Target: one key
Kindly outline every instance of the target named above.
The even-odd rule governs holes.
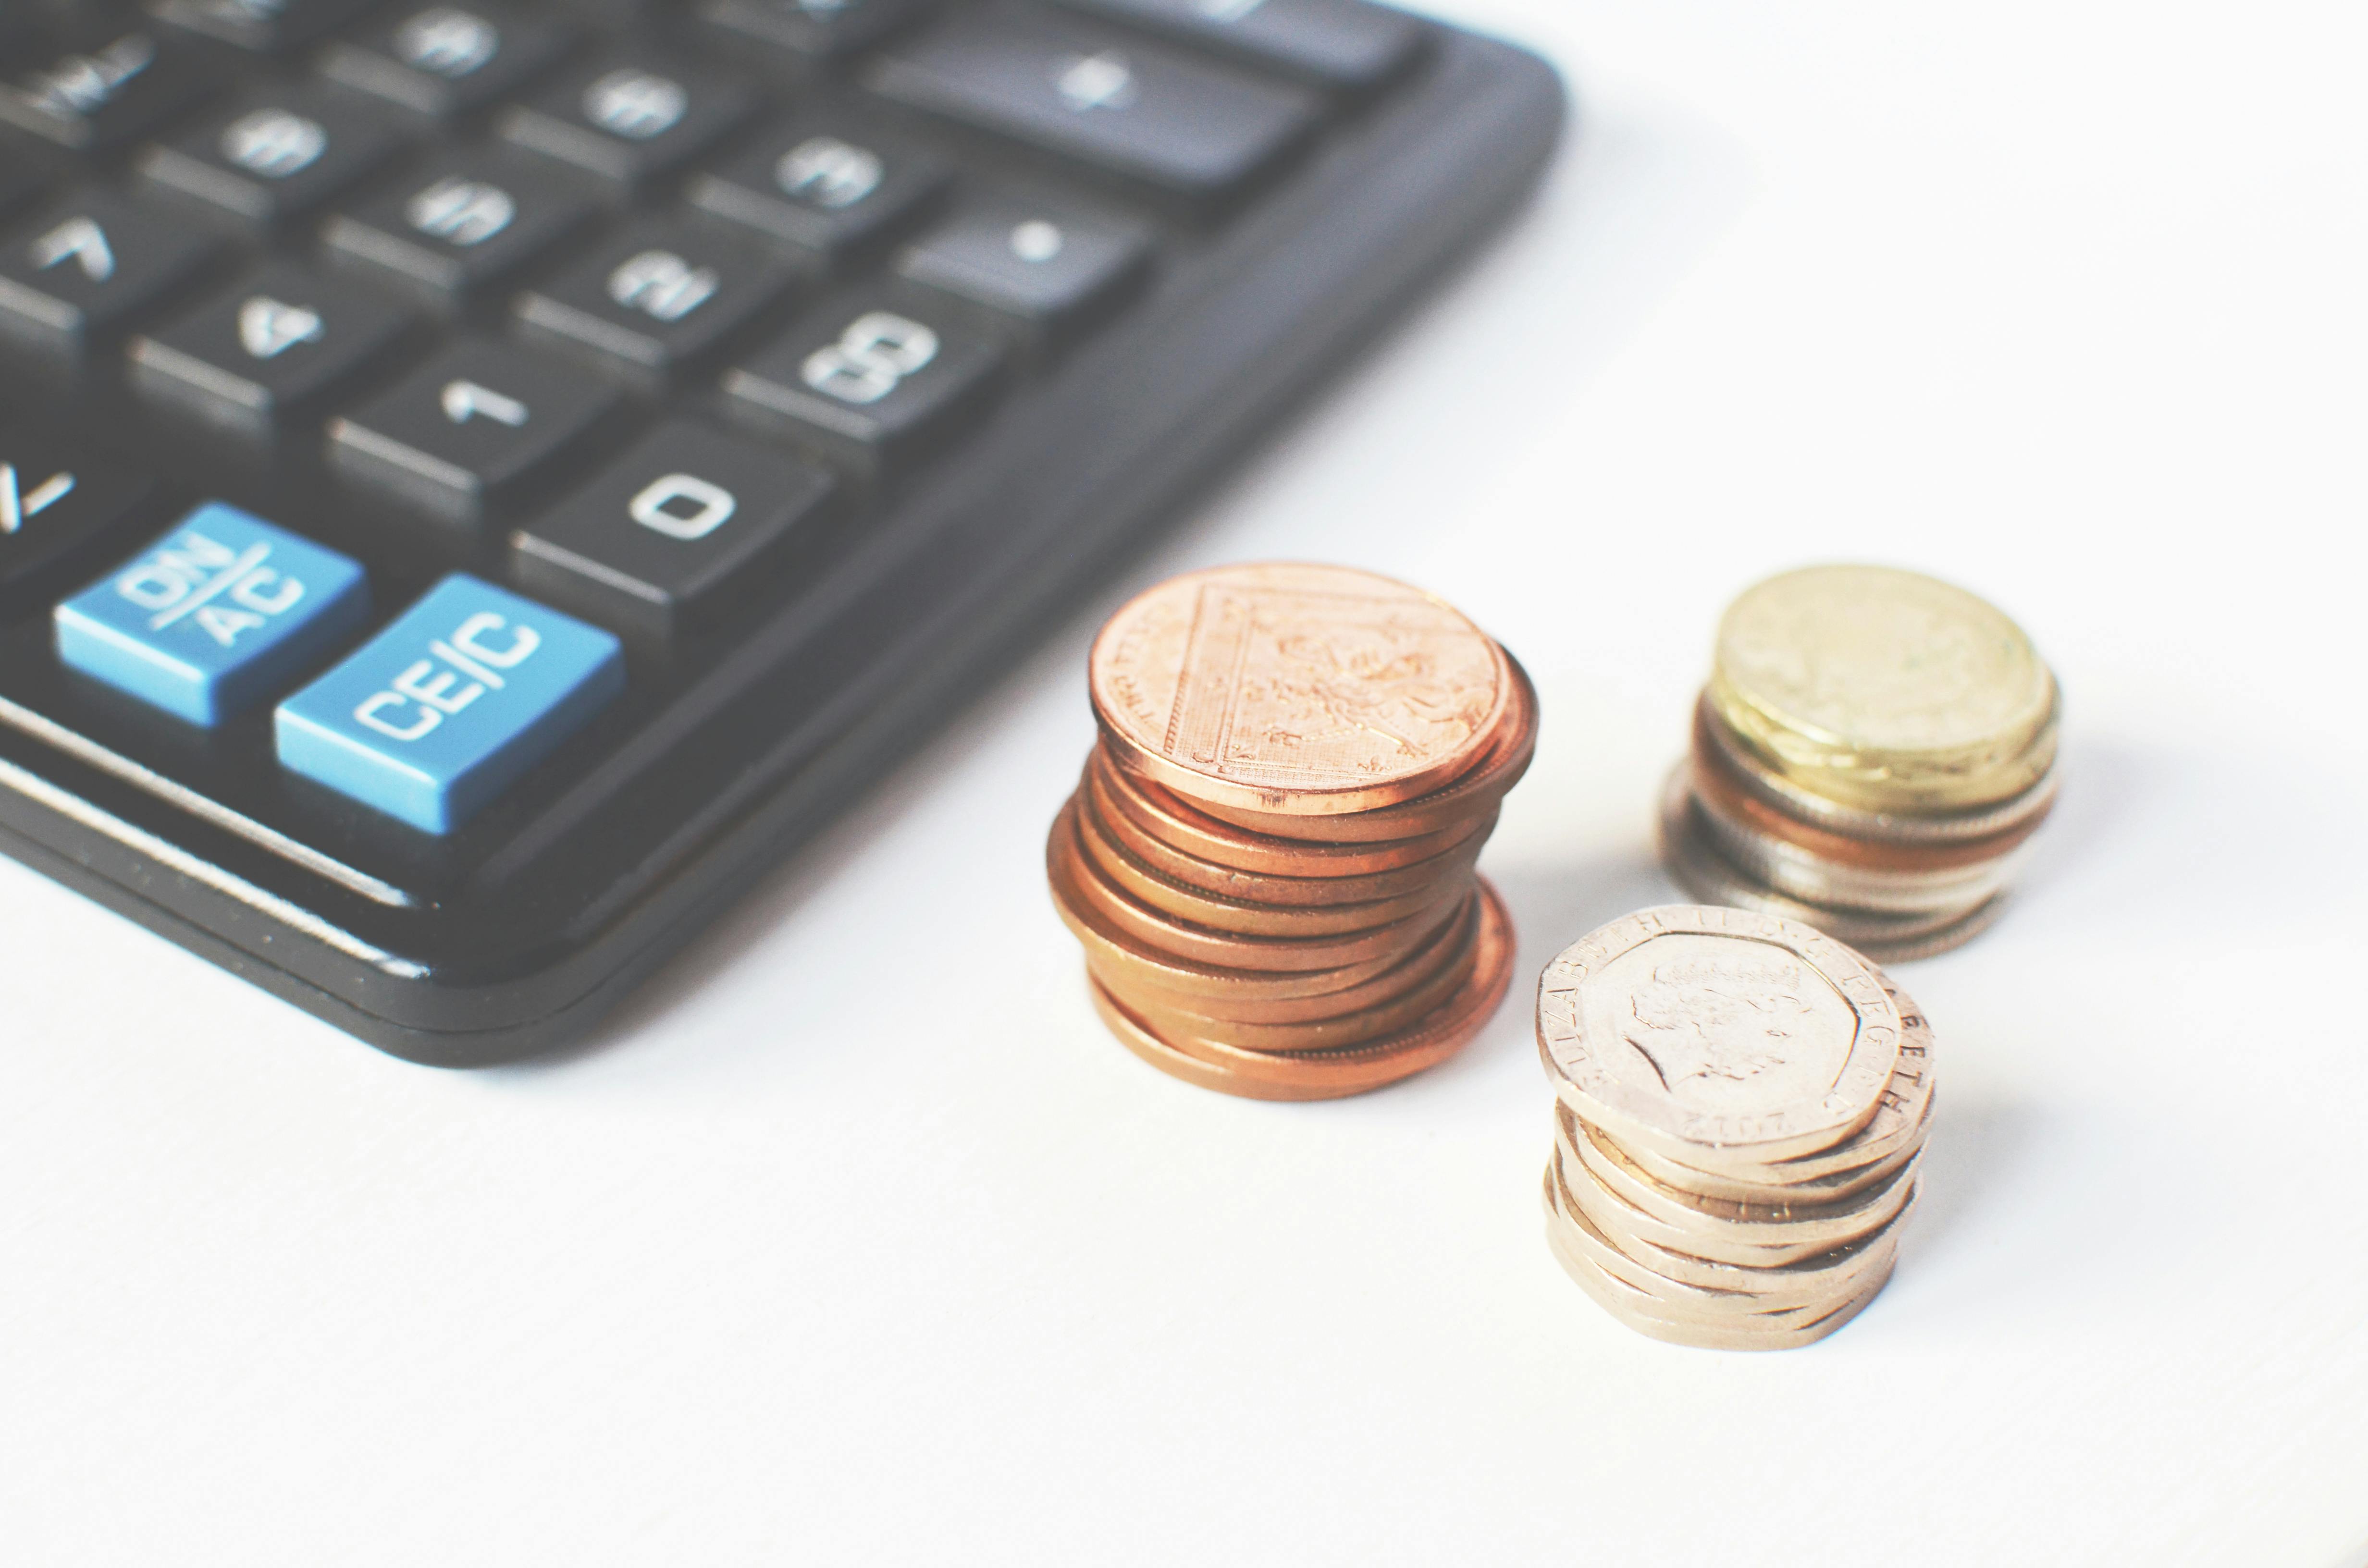
[[[1344,89],[1367,89],[1379,85],[1406,66],[1421,46],[1422,28],[1411,16],[1357,0],[1059,0],[1060,4],[1234,54],[1246,61],[1291,74],[1320,85]]]
[[[436,517],[467,523],[512,500],[544,478],[618,406],[619,394],[600,381],[519,349],[477,339],[455,343],[392,389],[329,424],[328,454],[331,466],[364,484],[403,499]]]
[[[918,151],[822,117],[807,117],[763,137],[714,172],[695,175],[686,187],[687,199],[700,210],[835,263],[881,239],[924,210],[947,186],[951,175],[944,165]]]
[[[358,563],[234,507],[214,502],[198,508],[131,562],[55,608],[53,621],[56,650],[64,665],[198,726],[214,727],[291,682],[368,619],[370,601],[366,574]]]
[[[97,557],[116,543],[124,528],[148,516],[158,488],[150,477],[112,459],[93,460],[47,432],[21,426],[0,429],[0,617],[13,618],[94,571]]]
[[[809,325],[725,374],[723,386],[734,415],[783,432],[871,478],[917,460],[926,447],[979,404],[1002,358],[995,345],[877,290],[845,296],[810,316]]]
[[[1149,235],[1141,226],[1004,199],[975,201],[898,254],[897,270],[917,282],[963,297],[1018,323],[1039,339],[1075,326],[1140,275],[1149,254]]]
[[[358,15],[377,0],[147,0],[148,10],[160,20],[256,53],[278,53],[309,42]]]
[[[148,32],[136,30],[84,52],[70,53],[0,82],[0,120],[73,150],[97,151],[119,146],[142,136],[196,100],[206,90],[206,79],[183,54],[166,50]]]
[[[78,358],[197,273],[217,251],[216,241],[195,231],[96,189],[78,192],[0,244],[0,330],[53,355]]]
[[[737,83],[678,64],[615,54],[562,74],[547,87],[503,114],[500,133],[512,142],[586,170],[630,191],[639,188],[703,151],[754,110],[756,97]]]
[[[698,15],[719,32],[725,46],[753,43],[814,61],[834,60],[871,44],[923,11],[928,0],[702,0]]]
[[[209,425],[267,444],[293,433],[359,377],[383,362],[416,324],[409,312],[354,284],[275,261],[187,315],[127,345],[131,383],[141,394],[161,404],[191,413]]]
[[[437,835],[455,831],[620,693],[626,677],[621,645],[616,636],[471,576],[451,575],[328,674],[281,703],[275,714],[276,750],[281,766],[374,810]]]
[[[1092,26],[1008,13],[963,13],[908,43],[892,46],[865,71],[867,84],[894,99],[1192,198],[1213,199],[1241,187],[1299,143],[1316,125],[1319,101],[1307,92],[1244,76],[1155,44],[1141,44]]]
[[[682,221],[651,219],[633,223],[549,282],[518,296],[512,308],[520,323],[530,331],[635,372],[663,377],[709,354],[732,334],[782,297],[794,273],[788,261],[728,233],[709,233]]]
[[[575,30],[563,23],[495,4],[473,4],[409,8],[349,41],[334,41],[323,49],[318,69],[334,80],[422,115],[446,119],[472,112],[517,89],[563,56],[575,40]]]
[[[382,119],[320,92],[272,93],[247,96],[208,115],[181,135],[142,150],[136,162],[142,175],[162,188],[202,201],[258,225],[272,225],[311,211],[385,164],[402,145],[402,139]]]
[[[323,223],[322,235],[327,256],[395,284],[443,312],[462,311],[578,230],[593,215],[593,204],[525,159],[495,153],[475,153],[447,156],[376,199],[333,213]]]
[[[780,566],[814,528],[835,484],[827,472],[699,426],[673,421],[657,428],[591,485],[513,538],[513,572],[519,584],[547,599],[645,641],[661,643],[708,626],[774,581]]]

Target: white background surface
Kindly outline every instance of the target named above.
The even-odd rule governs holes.
[[[1543,749],[1486,859],[1522,927],[1517,996],[1463,1060],[1369,1099],[1302,1108],[1227,1101],[1155,1075],[1100,1032],[1041,883],[1041,838],[1090,741],[1081,657],[1109,596],[570,1059],[462,1075],[387,1060],[13,865],[0,882],[0,1556],[13,1562],[2279,1563],[2329,1568],[2368,1561],[2368,1244],[2361,639],[2367,114],[2356,6],[1441,0],[1440,8],[1537,43],[1571,76],[1581,129],[1532,215],[1134,574],[1269,555],[1340,559],[1404,575],[1452,597],[1527,660],[1546,702]],[[1535,1197],[1550,1122],[1522,996],[1545,957],[1600,921],[1672,894],[1649,860],[1649,813],[1725,600],[1761,574],[1824,557],[1910,563],[1989,594],[2033,631],[2069,692],[2068,789],[2019,907],[1973,949],[1901,971],[1939,1028],[1941,1095],[1924,1204],[1887,1294],[1831,1342],[1761,1358],[1666,1348],[1606,1320],[1547,1256]]]

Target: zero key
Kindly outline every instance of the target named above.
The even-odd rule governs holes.
[[[1303,89],[1256,80],[1155,44],[1144,44],[1090,25],[1019,15],[960,14],[918,38],[883,51],[864,73],[866,85],[892,99],[1192,198],[1212,199],[1239,188],[1301,142],[1318,123],[1319,100]]]

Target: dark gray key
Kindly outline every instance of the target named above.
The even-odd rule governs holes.
[[[77,192],[0,242],[0,330],[68,358],[83,356],[196,274],[217,253],[217,242],[201,233],[96,189]]]
[[[783,295],[793,277],[793,267],[780,256],[736,235],[682,219],[650,219],[633,223],[547,282],[518,297],[512,311],[525,327],[641,371],[666,374],[706,355]]]
[[[383,165],[402,145],[402,139],[381,115],[323,92],[301,90],[248,94],[205,115],[182,134],[141,151],[136,165],[145,178],[178,194],[199,199],[256,224],[272,225],[311,211]]]
[[[715,30],[724,48],[751,42],[814,60],[831,60],[869,45],[924,11],[930,0],[700,0],[697,14]]]
[[[310,41],[359,14],[377,0],[148,0],[147,9],[160,20],[255,52],[280,52]]]
[[[869,85],[891,98],[1189,196],[1212,199],[1239,187],[1297,144],[1317,123],[1318,101],[1304,90],[1264,82],[1092,25],[1008,13],[958,15],[908,43],[892,46],[863,73]]]
[[[926,209],[949,182],[948,168],[929,155],[824,116],[809,116],[758,139],[718,170],[694,176],[686,187],[686,199],[703,210],[834,261],[885,236]]]
[[[420,114],[444,119],[473,111],[520,86],[564,55],[575,37],[575,29],[562,22],[497,4],[469,3],[404,7],[354,39],[328,43],[320,55],[319,69],[331,79]]]
[[[482,340],[465,339],[451,346],[386,392],[330,422],[328,456],[333,467],[360,483],[404,500],[437,517],[467,522],[516,500],[546,480],[604,424],[619,403],[618,393],[594,377],[518,348]]]
[[[513,537],[513,576],[528,592],[623,632],[660,643],[708,626],[768,585],[819,520],[835,483],[829,472],[741,439],[686,423],[671,422],[654,431],[586,489]]]
[[[977,407],[1002,357],[993,343],[955,327],[950,315],[871,289],[841,297],[811,313],[806,326],[724,374],[727,404],[736,415],[783,433],[871,477],[920,460],[930,444]]]
[[[513,143],[560,159],[632,190],[679,166],[745,119],[757,102],[746,87],[714,74],[639,52],[630,57],[615,53],[562,73],[541,90],[502,114],[499,132]]]
[[[579,229],[593,215],[594,203],[538,165],[515,155],[482,152],[451,155],[433,162],[381,196],[331,215],[322,225],[327,257],[400,284],[438,310],[458,311],[504,282]]]
[[[963,297],[1044,335],[1075,325],[1138,276],[1149,255],[1149,234],[1139,225],[1002,199],[984,199],[964,205],[954,216],[919,237],[896,256],[895,267],[912,280]]]
[[[207,80],[184,53],[165,47],[151,32],[134,30],[85,51],[53,58],[36,68],[12,73],[0,85],[0,120],[71,149],[97,150],[119,146],[141,136],[196,100],[207,89]]]
[[[293,433],[355,380],[383,361],[416,323],[409,313],[364,288],[283,263],[272,263],[181,318],[127,345],[130,381],[142,395],[246,438],[270,440]]]
[[[1209,47],[1328,86],[1362,90],[1381,84],[1408,63],[1421,44],[1422,28],[1412,17],[1358,0],[1059,0],[1060,4]]]
[[[130,526],[149,517],[158,488],[150,477],[111,458],[95,460],[52,433],[18,424],[0,428],[0,617],[13,618],[33,609],[105,565],[102,558]]]

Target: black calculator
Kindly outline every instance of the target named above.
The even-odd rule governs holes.
[[[1358,0],[0,0],[0,849],[374,1045],[424,1063],[509,1060],[575,1038],[885,769],[1521,199],[1551,155],[1565,111],[1554,72],[1518,49]]]

